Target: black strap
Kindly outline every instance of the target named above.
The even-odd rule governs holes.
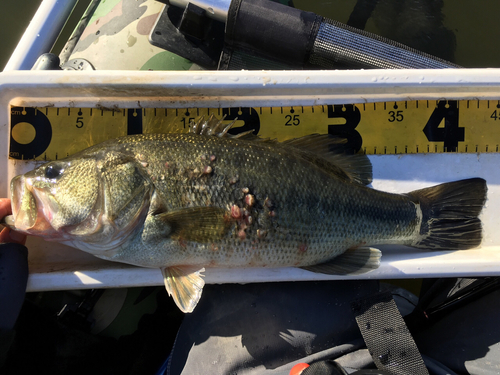
[[[358,325],[372,358],[378,369],[387,371],[388,373],[396,375],[429,375],[422,358],[414,341],[392,297],[391,293],[385,292],[373,296],[363,300],[354,302],[352,308]]]

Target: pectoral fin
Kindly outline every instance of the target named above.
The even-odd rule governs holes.
[[[201,242],[207,242],[216,241],[222,238],[227,232],[232,222],[226,218],[226,210],[215,207],[192,207],[163,213],[155,215],[155,220],[161,220],[168,226],[170,239],[179,240]]]
[[[369,272],[379,267],[380,263],[381,253],[378,249],[367,247],[357,247],[359,248],[350,249],[330,261],[316,265],[300,267],[301,268],[312,272],[333,275],[357,275]]]
[[[161,269],[163,274],[165,286],[168,293],[174,300],[181,311],[185,313],[189,313],[193,311],[201,297],[202,291],[205,284],[201,274],[205,270],[203,268],[184,266],[165,267]]]

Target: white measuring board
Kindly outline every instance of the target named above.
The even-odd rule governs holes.
[[[386,101],[447,99],[452,100],[500,100],[500,69],[476,70],[327,71],[273,72],[124,72],[117,71],[95,72],[47,72],[33,71],[0,73],[0,196],[7,197],[10,178],[34,168],[34,163],[8,159],[10,106],[124,108],[170,108],[326,105]],[[444,182],[473,177],[483,177],[488,183],[488,201],[481,217],[484,229],[484,239],[481,248],[454,252],[434,252],[398,246],[383,247],[382,263],[379,269],[355,278],[409,278],[500,275],[500,231],[498,231],[500,202],[500,153],[471,154],[445,153],[399,155],[371,155],[374,179],[372,186],[380,190],[401,193]],[[29,238],[28,242],[30,270],[28,291],[158,285],[163,283],[160,271],[104,261],[83,252],[55,243]],[[270,269],[207,269],[205,281],[210,283],[340,279],[353,278],[322,275],[292,268]]]

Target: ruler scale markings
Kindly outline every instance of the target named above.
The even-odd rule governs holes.
[[[293,107],[216,108],[206,108],[206,113],[226,113],[236,115],[233,111],[238,111],[238,123],[247,122],[246,126],[253,126],[247,121],[258,121],[259,136],[266,138],[277,138],[282,140],[314,133],[327,133],[330,126],[349,137],[359,137],[358,150],[367,154],[399,154],[455,152],[499,152],[500,138],[500,100],[494,100],[491,107],[498,108],[489,112],[490,100],[480,100],[475,98],[468,100],[436,100],[433,109],[427,99],[422,106],[419,100],[411,100],[380,102],[373,102],[373,108],[365,103],[331,105],[327,111],[324,105],[300,106],[300,112]],[[47,149],[37,154],[29,149],[21,155],[11,154],[13,158],[28,160],[34,153],[37,160],[49,160],[78,151],[73,147],[89,147],[88,138],[97,143],[110,137],[112,138],[126,134],[136,134],[144,132],[187,131],[187,128],[173,126],[181,119],[168,116],[170,109],[163,108],[164,117],[156,118],[160,113],[161,108],[122,108],[123,117],[115,115],[115,111],[108,111],[100,107],[101,116],[90,107],[86,108],[60,107],[54,108],[44,107],[17,107],[11,106],[12,126],[21,121],[31,123],[29,116],[41,116],[47,120],[54,132]],[[423,130],[433,113],[440,108],[447,111],[437,116],[430,127],[437,132],[432,138]],[[173,108],[177,118],[181,111],[188,117],[205,112],[205,108]],[[62,110],[68,110],[68,116],[75,116],[75,123],[68,124],[67,117],[59,118]],[[451,134],[455,137],[455,141],[442,142]],[[327,114],[335,113],[335,118],[326,117]],[[155,119],[144,122],[154,114]],[[185,117],[186,124],[193,120]],[[286,120],[281,116],[287,113]]]

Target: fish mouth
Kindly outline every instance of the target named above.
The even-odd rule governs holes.
[[[37,215],[36,208],[36,202],[32,194],[26,186],[26,178],[23,176],[15,176],[11,182],[11,197],[12,213],[14,229],[21,231],[24,231],[30,228],[35,224]]]
[[[51,208],[47,206],[47,201],[39,199],[42,195],[33,187],[31,179],[21,175],[13,178],[11,182],[11,195],[12,215],[5,217],[5,223],[12,229],[29,234],[34,234],[52,237],[55,232],[50,223],[50,213]]]

